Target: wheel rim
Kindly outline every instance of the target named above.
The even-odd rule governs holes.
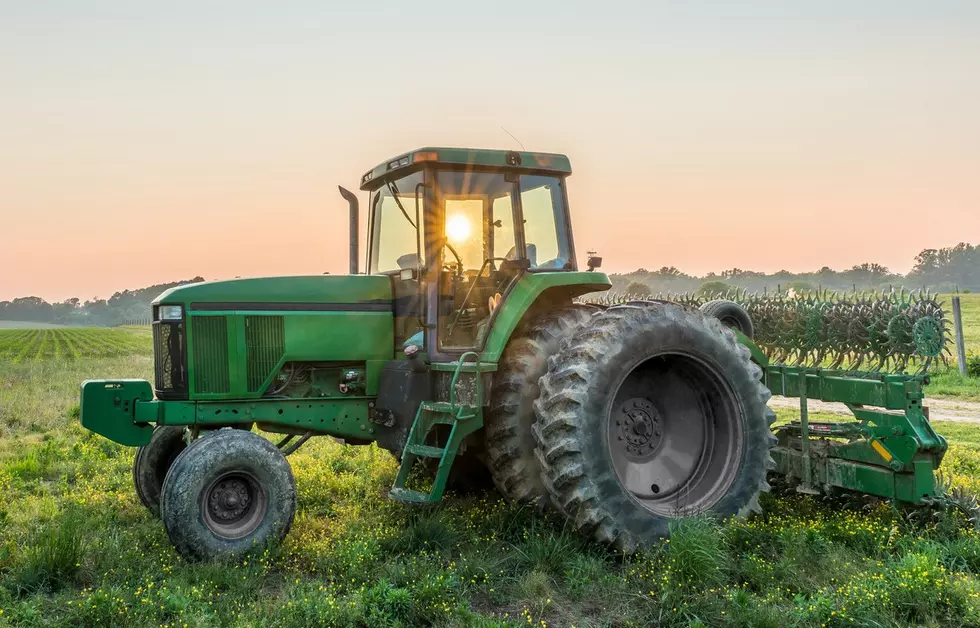
[[[629,370],[618,386],[607,411],[607,440],[609,452],[618,481],[641,507],[659,515],[675,516],[705,511],[715,505],[730,487],[737,473],[742,453],[743,432],[740,403],[721,372],[698,358],[679,352],[658,354]]]
[[[251,474],[239,471],[222,474],[202,493],[202,507],[205,522],[209,529],[220,537],[231,540],[243,538],[254,532],[264,518],[268,505],[266,494],[259,483]]]

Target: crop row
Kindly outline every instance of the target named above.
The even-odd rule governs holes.
[[[151,336],[142,330],[134,329],[82,328],[60,328],[58,329],[22,329],[0,330],[0,360],[9,360],[16,363],[44,359],[65,359],[70,360],[88,357],[107,357],[136,354],[149,354],[151,350]]]

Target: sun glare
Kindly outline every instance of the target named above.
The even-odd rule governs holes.
[[[455,243],[462,243],[468,240],[472,231],[470,222],[465,216],[457,214],[449,218],[446,223],[446,234],[449,240]]]

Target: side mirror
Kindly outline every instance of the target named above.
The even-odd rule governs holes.
[[[601,267],[602,263],[602,256],[597,256],[595,252],[591,251],[588,254],[587,265],[589,271],[593,271],[596,269]]]
[[[407,268],[399,270],[399,279],[403,281],[408,281],[417,279],[417,268]]]

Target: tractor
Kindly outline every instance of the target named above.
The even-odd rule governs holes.
[[[400,460],[389,497],[408,504],[438,503],[448,486],[484,472],[506,499],[550,505],[585,534],[628,552],[666,537],[671,519],[707,512],[726,518],[757,510],[768,472],[777,466],[805,483],[847,485],[845,462],[807,464],[807,425],[779,442],[771,429],[770,378],[779,378],[783,393],[806,397],[806,384],[827,392],[834,383],[805,369],[774,368],[753,341],[745,312],[733,303],[713,301],[704,308],[652,299],[591,306],[579,297],[611,288],[594,253],[580,270],[573,240],[566,182],[572,167],[564,155],[497,150],[423,148],[389,159],[361,176],[360,189],[368,194],[366,267],[360,269],[358,195],[339,188],[350,207],[350,275],[248,278],[181,285],[164,292],[152,303],[155,380],[87,380],[81,385],[81,425],[122,445],[137,447],[132,474],[139,499],[160,518],[176,550],[189,560],[234,559],[286,536],[297,508],[295,483],[287,457],[314,436],[331,436],[349,445],[377,444]],[[903,407],[907,384],[891,381],[888,400]],[[882,481],[901,472],[896,459],[871,479]],[[872,404],[876,383],[870,379],[857,402]],[[907,488],[928,497],[934,490],[930,483]],[[917,483],[934,466],[914,466]],[[277,444],[252,430],[281,435]],[[918,455],[906,442],[901,457]],[[874,465],[865,452],[856,464]],[[856,390],[849,380],[839,390]]]

